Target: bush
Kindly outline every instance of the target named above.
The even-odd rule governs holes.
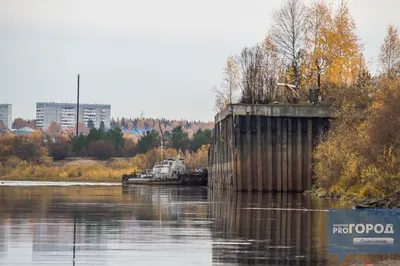
[[[50,156],[52,156],[54,160],[62,160],[66,158],[70,152],[71,148],[71,146],[67,143],[54,143],[49,145],[49,150]]]
[[[6,161],[9,156],[15,156],[22,160],[25,160],[29,162],[38,163],[44,159],[48,155],[48,151],[46,147],[42,146],[40,142],[40,138],[39,134],[35,132],[37,134],[33,134],[28,138],[24,136],[17,136],[9,133],[4,136],[0,136],[0,161],[2,162]]]
[[[89,156],[94,157],[101,160],[105,160],[111,158],[113,155],[115,151],[113,144],[104,140],[99,140],[97,141],[91,142],[89,145],[88,152]]]
[[[367,118],[359,119],[349,106],[355,106],[350,102],[342,103],[340,110],[340,116],[333,129],[317,147],[315,154],[315,172],[319,188],[324,188],[336,193],[346,194],[358,197],[364,197],[375,196],[384,197],[400,192],[400,137],[400,124],[398,118],[400,107],[400,82],[395,81],[390,84],[385,83],[365,113]]]

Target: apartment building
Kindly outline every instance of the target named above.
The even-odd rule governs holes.
[[[11,129],[12,125],[12,105],[10,104],[0,104],[0,120],[2,120],[5,125],[7,129]]]
[[[62,128],[74,128],[76,125],[76,114],[77,110],[75,103],[65,103],[43,102],[37,102],[36,105],[36,125],[40,128],[47,129],[53,121],[54,121],[61,125]],[[108,128],[110,127],[110,121],[111,105],[99,104],[79,104],[79,121],[84,123],[87,125],[88,121],[92,120],[96,128],[99,128],[102,121],[104,121],[105,127]]]

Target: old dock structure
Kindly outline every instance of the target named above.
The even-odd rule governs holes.
[[[320,133],[328,130],[332,116],[330,107],[314,105],[290,105],[284,104],[269,105],[231,104],[215,116],[215,126],[209,152],[209,177],[208,184],[211,188],[238,191],[267,191],[290,192],[301,192],[312,187],[312,153]]]

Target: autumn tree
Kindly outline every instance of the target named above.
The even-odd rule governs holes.
[[[360,120],[359,109],[358,116],[354,113],[354,108],[341,107],[348,110],[347,114],[339,116],[334,123],[334,127],[328,133],[326,139],[318,144],[315,153],[315,166],[314,170],[318,186],[328,189],[336,193],[356,192],[360,197],[386,197],[399,192],[400,180],[400,123],[394,121],[400,107],[400,82],[396,80],[386,81],[382,84],[378,83],[379,89],[376,95],[364,114],[364,118]]]
[[[13,123],[12,126],[13,129],[20,129],[22,128],[27,127],[28,124],[27,121],[21,118],[16,118]]]
[[[362,53],[362,46],[359,41],[356,31],[356,25],[349,12],[348,7],[345,1],[342,1],[333,18],[332,23],[332,31],[329,33],[328,38],[331,43],[330,51],[331,55],[334,60],[326,67],[326,80],[332,84],[343,84],[350,85],[354,84],[361,71],[366,67]]]
[[[386,74],[389,79],[394,79],[400,71],[400,39],[399,34],[397,28],[390,24],[387,30],[387,34],[381,47],[381,51],[379,59],[380,64],[384,74]]]
[[[34,163],[41,163],[47,157],[48,153],[47,148],[43,146],[40,140],[41,136],[40,132],[34,132],[28,137],[19,135],[15,135],[11,133],[8,133],[3,136],[0,135],[0,164],[13,156],[17,157],[21,160]]]
[[[0,129],[4,129],[3,130],[7,129],[4,122],[1,120],[0,121]]]
[[[283,57],[285,65],[289,66],[288,73],[290,78],[289,83],[294,83],[298,92],[301,80],[302,51],[304,50],[304,18],[305,8],[302,2],[298,0],[286,0],[283,6],[277,11],[273,12],[272,21],[272,27],[270,33],[271,38],[278,51]]]
[[[223,81],[220,88],[214,87],[213,90],[216,94],[215,111],[219,112],[228,104],[234,102],[234,93],[238,90],[239,82],[239,69],[237,65],[233,56],[229,56],[226,62],[226,66],[223,70]]]
[[[36,122],[36,120],[28,120],[27,122],[27,126],[35,130],[37,129]]]
[[[126,122],[126,129],[131,130],[134,128],[134,124],[132,120],[131,119],[127,119]]]
[[[78,123],[78,128],[79,134],[88,135],[90,130],[85,123],[81,122]]]
[[[312,3],[310,7],[307,8],[305,19],[305,36],[307,56],[307,67],[304,69],[308,83],[308,85],[316,85],[318,91],[321,91],[322,76],[324,75],[325,70],[334,59],[332,49],[334,43],[332,39],[333,35],[332,34],[333,29],[332,12],[331,10],[324,1],[317,1]]]
[[[49,151],[50,156],[55,160],[61,160],[66,158],[71,151],[72,146],[68,143],[68,139],[62,136],[55,136],[54,138],[55,142],[49,142],[47,143],[47,147]]]
[[[53,136],[57,134],[61,131],[61,125],[54,121],[52,122],[51,123],[49,127],[48,126],[47,133],[51,136]]]

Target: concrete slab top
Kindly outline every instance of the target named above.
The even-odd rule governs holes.
[[[223,120],[228,116],[233,114],[234,115],[244,116],[245,115],[257,115],[275,117],[298,117],[321,118],[332,118],[333,116],[332,111],[330,106],[328,106],[301,104],[292,105],[286,104],[266,104],[262,105],[250,104],[229,104],[225,109],[218,113],[215,117],[215,123],[219,122]]]

